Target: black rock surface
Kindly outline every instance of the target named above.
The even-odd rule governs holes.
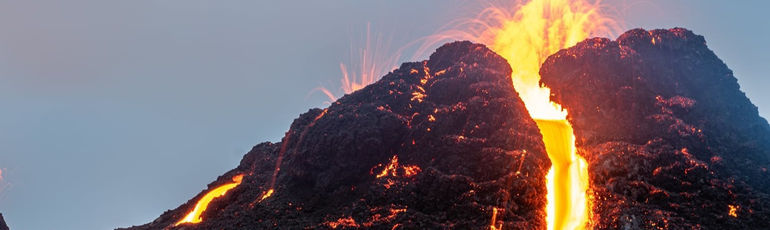
[[[9,226],[8,228],[7,224],[4,219],[2,213],[0,213],[0,230],[9,230]]]
[[[552,99],[563,105],[569,112],[569,120],[573,124],[581,154],[587,158],[594,199],[595,224],[598,229],[770,229],[770,126],[740,89],[732,72],[707,46],[704,38],[685,29],[649,30],[636,29],[626,32],[615,41],[601,38],[589,39],[549,57],[541,68],[542,82],[553,90]]]
[[[507,61],[484,46],[467,42],[456,42],[442,46],[427,61],[406,63],[377,82],[340,99],[325,109],[312,109],[295,120],[280,143],[261,143],[245,155],[239,166],[209,185],[209,189],[230,182],[234,175],[244,174],[243,182],[224,196],[213,201],[203,215],[203,223],[172,226],[185,215],[208,189],[176,209],[167,211],[153,222],[128,229],[271,229],[334,228],[399,229],[486,229],[492,224],[505,229],[545,229],[545,176],[550,166],[539,132],[511,84],[511,69]],[[385,169],[395,158],[399,164],[392,172]],[[274,187],[274,194],[262,200],[261,196]],[[277,164],[280,168],[272,183]]]

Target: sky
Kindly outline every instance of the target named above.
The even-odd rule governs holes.
[[[379,55],[388,56],[408,43],[434,33],[442,26],[459,17],[476,15],[474,1],[447,0],[421,1],[268,1],[139,0],[125,1],[83,0],[0,0],[0,193],[0,211],[12,229],[108,229],[148,223],[166,210],[175,208],[202,190],[219,175],[235,167],[249,149],[260,142],[280,140],[294,118],[311,108],[326,106],[329,99],[316,89],[323,86],[340,96],[340,62],[355,65],[356,52],[364,43],[368,24],[373,37],[384,38]],[[770,71],[770,27],[764,11],[770,8],[769,1],[664,1],[604,0],[604,4],[622,21],[624,29],[685,27],[705,36],[708,45],[734,72],[742,88],[758,107],[763,118],[770,116],[770,78],[766,77]],[[399,61],[414,61],[410,55],[403,55]]]

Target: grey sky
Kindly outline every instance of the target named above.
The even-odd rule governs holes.
[[[192,197],[222,173],[236,166],[244,153],[260,141],[278,141],[294,118],[311,107],[322,107],[327,99],[312,90],[323,85],[338,93],[341,61],[349,62],[351,46],[356,49],[369,21],[373,32],[391,39],[391,51],[409,42],[432,33],[451,19],[475,14],[473,4],[459,1],[277,1],[271,4],[264,1],[139,0],[129,1],[82,0],[0,0],[0,167],[3,179],[0,183],[0,209],[12,229],[105,229],[149,222],[167,209],[174,208]],[[638,27],[651,28],[685,27],[705,36],[710,48],[734,71],[743,89],[767,118],[770,112],[770,78],[766,77],[770,63],[770,27],[765,12],[770,4],[764,1],[753,4],[718,1],[616,1],[603,1],[618,9],[627,29]]]

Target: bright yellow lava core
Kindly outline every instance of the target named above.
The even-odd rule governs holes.
[[[196,204],[193,210],[188,213],[185,217],[175,224],[175,226],[184,223],[200,223],[202,220],[201,215],[207,208],[209,203],[214,199],[220,197],[224,195],[230,190],[234,188],[240,184],[244,175],[240,174],[233,177],[233,182],[231,183],[224,184],[210,191],[203,196]]]
[[[511,13],[510,9],[498,7],[487,8],[476,20],[483,21],[483,30],[476,39],[490,46],[490,48],[508,60],[513,70],[512,81],[515,88],[530,114],[539,127],[552,166],[546,178],[548,191],[547,198],[547,226],[549,230],[574,229],[584,229],[588,227],[590,218],[591,202],[588,196],[589,180],[586,160],[576,154],[575,139],[572,127],[566,118],[568,113],[558,104],[550,100],[550,89],[540,85],[539,70],[546,58],[562,49],[567,48],[589,37],[602,33],[609,34],[612,20],[600,14],[599,2],[589,3],[585,0],[568,1],[564,0],[533,0],[520,5]]]

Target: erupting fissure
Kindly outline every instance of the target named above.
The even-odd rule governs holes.
[[[609,35],[616,26],[612,20],[601,15],[599,2],[589,3],[584,0],[573,1],[563,0],[534,0],[512,8],[495,6],[485,9],[471,24],[479,24],[468,33],[459,33],[467,38],[489,45],[491,49],[507,59],[513,70],[512,83],[541,132],[546,149],[552,165],[546,177],[547,198],[546,217],[548,230],[575,229],[585,229],[589,225],[591,202],[588,196],[589,181],[586,161],[576,153],[575,140],[572,127],[566,118],[568,113],[558,104],[550,100],[550,89],[540,84],[539,68],[548,56],[560,50],[574,45],[590,36]],[[494,225],[497,215],[493,215],[493,223],[489,228],[500,229]]]

